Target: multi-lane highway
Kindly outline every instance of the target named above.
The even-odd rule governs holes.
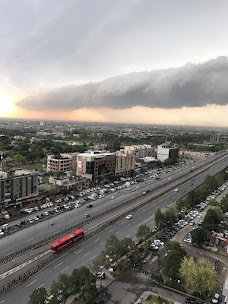
[[[93,203],[94,207],[87,210],[86,205],[68,212],[63,213],[57,216],[53,219],[49,219],[31,226],[6,237],[0,240],[1,247],[0,252],[0,258],[19,250],[56,233],[66,229],[78,223],[78,224],[84,221],[84,214],[88,213],[92,216],[94,216],[113,207],[113,206],[120,205],[125,201],[127,201],[136,197],[142,195],[143,191],[149,190],[152,191],[165,184],[190,172],[191,170],[191,166],[186,168],[184,167],[178,170],[161,175],[161,180],[157,181],[153,179],[147,181],[139,184],[139,190],[135,184],[130,192],[125,189],[115,193],[115,200],[110,199],[113,194],[106,195],[104,198],[98,200]],[[211,163],[217,157],[213,156],[195,165],[195,171],[200,166],[207,163]],[[54,225],[50,225],[52,221],[54,221]]]
[[[75,247],[73,251],[69,251],[44,269],[23,283],[1,296],[0,303],[27,303],[29,294],[36,288],[41,286],[44,284],[46,288],[49,288],[53,280],[61,273],[70,273],[73,269],[82,265],[89,265],[92,259],[102,250],[105,243],[110,234],[114,234],[120,238],[127,236],[134,237],[137,230],[140,225],[145,223],[152,228],[154,227],[154,214],[158,208],[164,208],[184,194],[201,183],[208,174],[212,175],[224,169],[228,164],[226,159],[197,177],[194,178],[194,185],[190,186],[189,181],[179,187],[179,192],[174,192],[173,190],[149,204],[143,207],[134,213],[132,220],[123,219],[93,238]],[[126,194],[126,190],[125,193],[120,193],[120,196],[115,199],[120,201],[127,195],[130,197],[135,197],[135,191]],[[47,222],[43,222],[20,232],[27,233],[32,229],[41,224],[47,228],[49,227]],[[165,184],[165,180],[169,178],[165,175],[164,179],[158,182]],[[147,184],[145,189],[151,189],[155,184],[149,185]],[[71,212],[61,215],[59,218],[64,215],[73,217]],[[15,235],[9,236],[2,240],[7,241],[7,238],[16,237],[17,233]],[[86,209],[80,213],[84,214]],[[41,236],[45,234],[45,228],[42,235]],[[198,169],[196,165],[194,169]],[[61,225],[60,229],[64,229]]]

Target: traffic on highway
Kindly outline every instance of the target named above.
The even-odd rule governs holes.
[[[138,184],[136,180],[123,181],[122,185],[129,181],[129,187],[126,186],[121,189],[115,189],[121,185],[114,186],[115,192],[110,192],[103,197],[91,201],[93,203],[82,203],[81,207],[72,209],[71,211],[62,213],[55,217],[31,225],[30,227],[6,236],[1,239],[1,247],[0,258],[21,249],[46,237],[54,234],[72,226],[78,223],[82,223],[82,231],[75,235],[69,234],[65,235],[64,246],[73,239],[77,240],[74,246],[68,251],[61,255],[51,263],[30,278],[16,286],[2,296],[4,303],[13,303],[19,295],[25,304],[28,299],[29,294],[36,288],[44,285],[47,289],[59,273],[70,273],[73,268],[85,265],[89,266],[91,262],[100,252],[104,248],[105,242],[112,233],[119,238],[130,237],[134,239],[139,226],[145,224],[149,226],[151,230],[155,229],[154,214],[158,208],[163,209],[172,204],[178,199],[202,183],[207,175],[213,175],[227,167],[228,154],[224,152],[215,155],[198,163],[194,163],[194,170],[192,170],[192,163],[172,171],[149,172],[143,176],[137,176],[143,179]],[[3,273],[19,264],[23,264],[26,260],[31,259],[34,255],[46,250],[46,254],[41,257],[41,260],[56,253],[62,245],[61,237],[35,250],[31,250],[27,254],[5,264],[1,264]],[[77,242],[85,235],[103,224],[120,215],[123,215],[120,219],[97,234],[82,242]],[[11,275],[1,279],[1,286],[20,275],[32,265],[34,266],[39,264],[39,259],[16,271]],[[115,211],[105,214],[100,218],[91,219],[114,206],[119,207]],[[85,214],[89,214],[88,222],[83,224]],[[134,204],[138,209],[133,212],[130,211],[133,206],[132,200],[134,200]],[[128,202],[131,199],[131,204],[123,204]],[[114,199],[110,198],[114,195]],[[54,225],[50,224],[54,221]],[[140,206],[145,200],[145,203]]]

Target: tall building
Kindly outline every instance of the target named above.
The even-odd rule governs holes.
[[[28,198],[38,196],[38,174],[33,172],[22,170],[7,170],[5,171],[0,171],[0,206],[8,206],[19,203],[23,200]]]
[[[53,172],[53,173],[69,171],[76,171],[77,163],[77,157],[78,153],[63,153],[57,156],[53,155],[48,155],[47,158],[47,172]]]
[[[85,177],[93,181],[98,182],[105,179],[107,177],[114,176],[115,174],[116,157],[115,153],[111,153],[107,151],[86,151],[86,152],[78,154],[77,163],[77,175]]]
[[[115,175],[122,174],[127,174],[134,170],[135,168],[135,162],[136,158],[135,153],[128,153],[130,152],[125,153],[122,151],[116,151],[116,164]]]
[[[179,154],[179,148],[173,147],[167,144],[157,145],[157,159],[158,159],[163,162],[164,161],[167,159],[172,158],[178,158]]]

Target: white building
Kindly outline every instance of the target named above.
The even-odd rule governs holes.
[[[167,159],[172,158],[178,158],[179,154],[179,148],[173,147],[168,146],[170,145],[162,144],[157,146],[157,159],[158,159],[163,162],[164,161]]]

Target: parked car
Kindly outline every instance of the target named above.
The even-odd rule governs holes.
[[[84,216],[85,218],[89,218],[91,216],[89,214],[85,214]]]
[[[213,298],[212,301],[213,304],[217,304],[219,301],[219,294],[217,293],[215,293]]]
[[[88,207],[86,208],[89,208],[94,207],[92,206],[94,205],[90,204],[86,206]]]
[[[133,216],[130,214],[126,216],[126,219],[131,219]]]

